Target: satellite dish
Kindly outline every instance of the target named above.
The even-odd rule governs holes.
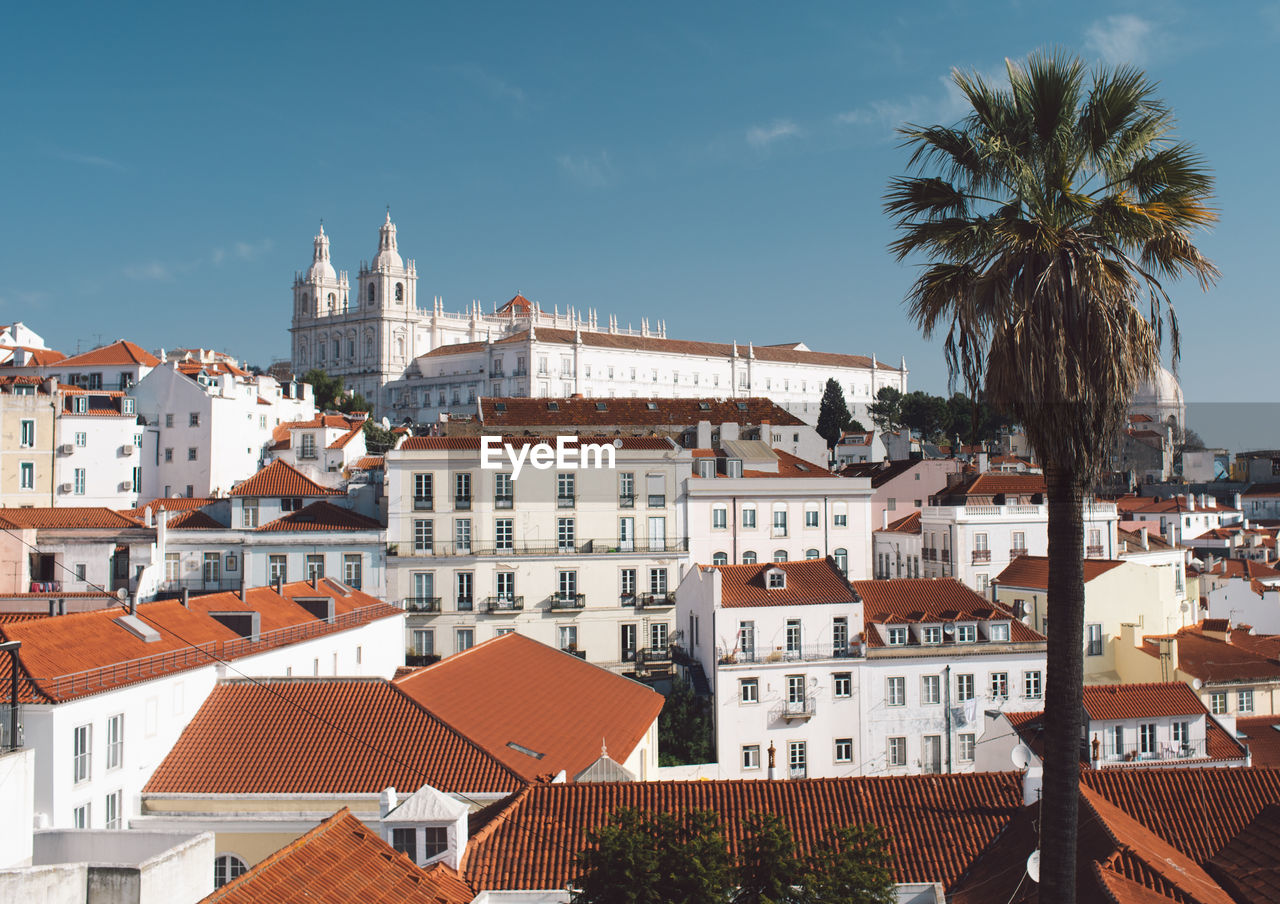
[[[1032,618],[1029,614],[1024,616],[1019,620],[1026,626],[1030,627],[1032,623]]]
[[[1189,611],[1190,607],[1189,603],[1185,600],[1180,604],[1180,609],[1183,613]]]
[[[1031,878],[1033,882],[1039,883],[1040,867],[1040,851],[1037,849],[1030,854],[1027,860],[1026,865],[1027,874]]]
[[[623,448],[624,442],[620,437],[613,440],[613,446],[618,449]]]
[[[1203,683],[1201,679],[1195,678],[1192,683],[1193,688],[1198,691],[1203,687]]]
[[[955,626],[953,622],[949,622],[944,624],[943,629],[944,635],[951,636],[955,634]]]
[[[390,421],[385,415],[380,422],[382,429],[386,430],[390,430]]]
[[[1025,770],[1029,767],[1031,760],[1031,751],[1024,745],[1018,744],[1011,751],[1011,760],[1016,769],[1021,771]]]
[[[128,595],[128,590],[124,587],[120,587],[116,592],[116,597],[122,602],[127,599]]]

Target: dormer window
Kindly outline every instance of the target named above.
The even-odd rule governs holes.
[[[87,413],[88,409],[88,396],[80,395],[73,398],[73,412],[80,414]]]
[[[893,646],[902,645],[906,645],[908,641],[908,629],[904,626],[896,626],[887,628],[888,645]]]
[[[766,585],[768,589],[785,589],[786,585],[786,572],[779,568],[774,568],[766,571]]]
[[[977,639],[977,629],[975,624],[960,624],[956,626],[956,643],[975,643]]]
[[[940,625],[928,625],[921,628],[921,639],[923,644],[930,645],[942,644],[942,630]]]
[[[730,458],[726,460],[726,473],[728,477],[735,478],[741,478],[743,475],[743,464],[741,459]]]
[[[418,865],[424,865],[446,853],[448,849],[447,828],[442,826],[428,826],[417,828],[392,828],[391,833],[392,847],[397,851],[404,854]]]
[[[1006,622],[996,622],[989,625],[989,637],[991,641],[1006,642],[1010,641],[1010,624]]]
[[[695,463],[698,478],[714,478],[714,467],[715,463],[713,459],[699,459]]]
[[[698,403],[699,410],[708,411],[711,407],[709,402],[703,401]]]

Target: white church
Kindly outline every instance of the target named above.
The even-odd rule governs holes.
[[[389,212],[379,231],[378,251],[371,263],[361,262],[354,298],[347,271],[336,271],[330,259],[330,242],[322,227],[315,239],[311,268],[295,276],[291,352],[293,369],[300,374],[314,367],[344,378],[346,385],[374,403],[378,414],[427,424],[442,415],[474,415],[478,396],[549,397],[766,397],[810,423],[815,423],[827,378],[840,382],[852,414],[866,422],[866,407],[883,386],[908,391],[905,359],[896,368],[865,356],[813,351],[801,342],[762,345],[668,339],[665,322],[642,319],[638,329],[622,326],[617,316],[607,316],[602,327],[597,311],[555,307],[549,312],[519,294],[486,313],[476,301],[461,312],[446,311],[439,296],[426,309],[417,306],[417,272],[413,259],[404,260],[398,251],[396,229]]]

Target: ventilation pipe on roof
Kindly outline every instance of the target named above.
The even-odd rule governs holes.
[[[1190,493],[1186,495],[1186,503],[1188,511],[1196,511],[1196,502],[1194,494]]]
[[[777,780],[776,757],[776,749],[773,741],[771,740],[767,753],[768,757],[768,767],[767,776],[769,780]]]
[[[1233,494],[1233,508],[1243,512],[1242,499],[1241,493],[1237,492]]]
[[[1139,530],[1141,545],[1144,550],[1149,550],[1149,540],[1148,529],[1146,526],[1142,526]]]
[[[181,603],[184,608],[189,609],[190,607],[189,603],[190,599],[190,588],[186,588],[184,587],[182,591]]]
[[[277,595],[282,595],[282,579],[281,575],[277,573],[273,578],[272,585],[274,590]]]
[[[889,512],[887,508],[882,510],[882,529],[887,530],[889,523]]]

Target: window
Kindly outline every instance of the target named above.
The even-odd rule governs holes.
[[[961,625],[957,625],[957,643],[975,643],[977,639],[977,632],[976,625],[970,624],[965,624]]]
[[[656,650],[661,650],[666,649],[668,645],[669,627],[667,623],[659,622],[650,624],[650,647]]]
[[[220,578],[221,566],[221,555],[215,551],[211,553],[204,553],[203,558],[203,579],[206,584],[217,584]]]
[[[86,491],[86,469],[80,468],[74,469],[74,491],[75,495],[84,495]]]
[[[247,870],[247,866],[244,861],[234,855],[228,854],[222,854],[215,859],[215,888],[225,885],[244,874]]]
[[[87,829],[91,828],[91,811],[90,804],[87,803],[75,808],[73,812],[73,827],[79,829]]]
[[[119,767],[123,764],[124,726],[124,713],[111,716],[107,721],[107,736],[106,769],[111,770]]]
[[[1190,744],[1190,723],[1186,721],[1178,721],[1172,723],[1172,738],[1175,744],[1185,747]]]
[[[1099,624],[1086,624],[1086,654],[1090,656],[1099,656],[1103,655],[1103,643],[1102,626]]]
[[[197,447],[188,447],[188,461],[194,461],[198,460],[198,451]]]
[[[958,744],[957,758],[959,762],[966,763],[970,763],[974,761],[975,757],[976,741],[975,734],[971,733],[961,733],[957,736]]]
[[[87,446],[87,433],[83,432],[76,432],[74,436],[74,442],[77,447],[83,447]]]
[[[1238,691],[1237,713],[1252,713],[1254,710],[1254,693],[1252,689]]]
[[[575,550],[575,522],[573,518],[559,518],[557,521],[557,547],[559,551],[566,552],[571,552]]]
[[[455,574],[456,602],[458,611],[470,611],[473,607],[473,592],[474,576],[472,572],[458,572]]]
[[[1010,625],[1007,623],[993,623],[989,625],[989,639],[994,642],[1008,642],[1010,639]]]
[[[847,763],[852,762],[853,756],[853,743],[851,738],[835,739],[835,751],[834,760],[838,763]]]
[[[460,628],[455,631],[456,652],[462,652],[471,648],[474,644],[474,629],[468,628]]]
[[[105,802],[105,828],[109,830],[118,830],[123,828],[122,810],[123,806],[123,790],[118,790],[107,795]]]
[[[454,541],[456,554],[469,554],[471,551],[471,520],[468,518],[459,518],[454,521],[455,530]]]
[[[727,507],[722,504],[716,504],[712,510],[712,521],[711,525],[712,529],[720,530],[727,529]]]
[[[745,704],[751,704],[758,703],[759,699],[758,692],[758,678],[745,678],[739,680],[739,702]]]
[[[769,589],[784,589],[786,585],[786,573],[781,570],[769,570],[767,574],[767,585]]]
[[[812,560],[820,558],[820,553],[818,549],[814,548],[809,548],[811,549],[806,550],[805,557],[806,560]]]
[[[191,412],[189,415],[189,427],[198,427],[200,423],[200,417],[199,413],[195,412]]]
[[[961,702],[967,701],[975,698],[975,684],[974,675],[970,674],[959,674],[957,677],[957,700]]]
[[[181,553],[165,553],[165,581],[176,581],[180,579],[180,569]]]
[[[906,737],[891,737],[887,739],[887,758],[889,767],[897,767],[906,765]]]
[[[413,828],[392,828],[392,846],[394,850],[404,854],[413,861],[417,863],[417,831]]]
[[[1003,699],[1009,697],[1008,680],[1008,672],[993,672],[990,676],[990,694],[993,699]]]
[[[242,527],[247,528],[254,528],[258,527],[259,521],[259,500],[256,498],[244,498],[242,505]]]
[[[471,477],[470,473],[456,473],[454,481],[455,485],[454,504],[455,509],[465,510],[471,508]]]
[[[508,601],[514,600],[515,596],[515,572],[509,571],[496,572],[496,595],[499,600]]]
[[[1042,697],[1043,690],[1042,673],[1039,671],[1028,671],[1024,673],[1024,697],[1031,699],[1038,699]]]
[[[804,513],[804,526],[807,528],[815,528],[819,527],[819,513],[816,507],[811,508],[807,506]]]
[[[807,745],[805,741],[789,741],[788,746],[788,757],[789,773],[791,778],[804,778],[807,774]]]
[[[621,508],[629,508],[634,507],[635,485],[635,475],[631,472],[623,472],[619,474],[619,503]]]
[[[751,529],[755,528],[757,524],[756,513],[756,508],[754,504],[745,504],[742,510],[742,527]]]
[[[91,776],[91,755],[92,725],[83,725],[75,728],[73,735],[73,750],[74,782],[78,783],[88,780]]]
[[[838,527],[847,527],[848,523],[847,508],[847,504],[842,502],[838,502],[834,504],[833,515],[833,526]]]
[[[908,628],[904,626],[897,626],[893,627],[889,627],[887,631],[889,645],[906,645],[908,640]]]
[[[35,479],[35,466],[33,462],[20,462],[20,489],[34,489]]]
[[[928,645],[934,645],[942,643],[942,630],[940,626],[934,625],[926,626],[921,629],[921,635],[922,643]]]
[[[1143,755],[1151,755],[1155,754],[1157,750],[1156,739],[1156,729],[1157,727],[1155,723],[1143,723],[1139,725],[1139,753]]]
[[[36,423],[34,420],[24,419],[20,422],[20,447],[30,448],[35,446],[36,438]]]
[[[513,504],[513,480],[511,474],[503,473],[499,473],[495,475],[495,508],[511,508]]]
[[[323,578],[325,574],[324,561],[324,554],[307,554],[305,557],[305,579],[309,582],[315,582]]]
[[[886,698],[887,706],[904,706],[906,702],[905,697],[905,677],[887,677]]]
[[[513,523],[513,519],[507,518],[495,519],[495,548],[499,550],[509,551],[514,549],[513,538],[514,534]]]
[[[712,565],[728,565],[728,558],[727,553],[721,552],[714,552],[712,558]]]
[[[577,627],[573,625],[561,625],[558,629],[559,649],[569,651],[577,651]]]
[[[637,570],[633,568],[626,568],[620,570],[620,594],[625,603],[634,603],[634,598],[636,594],[637,582]]]
[[[922,677],[921,704],[937,704],[941,702],[941,678],[937,675],[926,675]]]
[[[843,573],[847,574],[848,568],[848,554],[846,548],[838,548],[834,550],[833,556],[836,567]]]
[[[756,564],[758,560],[757,554],[753,551],[748,550],[743,552],[742,557],[742,564]]]
[[[838,698],[843,697],[847,698],[851,696],[851,686],[852,684],[850,672],[834,673],[834,696]]]
[[[801,643],[802,637],[800,620],[796,619],[788,619],[786,623],[785,634],[786,653],[799,653],[801,649]]]
[[[422,829],[424,837],[424,853],[425,861],[429,861],[446,852],[448,848],[448,839],[447,828],[442,826],[427,826]]]
[[[414,510],[431,510],[433,505],[433,494],[432,485],[433,475],[429,473],[417,473],[413,475],[414,481]]]
[[[433,549],[433,521],[426,519],[415,519],[414,524],[414,551],[431,553]]]
[[[268,579],[269,583],[274,584],[277,582],[283,583],[287,582],[287,556],[282,554],[268,556]]]
[[[848,650],[848,621],[847,617],[838,617],[833,620],[833,638],[832,642],[833,650],[833,655],[842,656],[847,654]]]
[[[760,768],[760,749],[759,745],[744,745],[741,749],[742,770],[756,770]]]
[[[1012,538],[1011,556],[1015,557],[1026,552],[1026,543],[1025,532],[1021,531],[1013,531]]]
[[[562,508],[570,508],[574,506],[575,502],[575,475],[571,473],[561,473],[557,475],[557,505]]]
[[[779,549],[774,551],[772,559],[775,563],[780,563],[788,561],[788,555],[785,549]]]
[[[1210,694],[1210,710],[1213,715],[1222,715],[1228,712],[1227,695],[1225,692],[1215,692]]]
[[[424,656],[434,655],[434,633],[433,629],[415,629],[412,631],[413,655]]]
[[[787,513],[784,507],[773,510],[773,518],[772,523],[773,527],[772,532],[773,536],[778,537],[783,537],[787,536]]]
[[[572,600],[576,598],[577,594],[577,572],[573,570],[558,571],[557,595],[562,600]]]

